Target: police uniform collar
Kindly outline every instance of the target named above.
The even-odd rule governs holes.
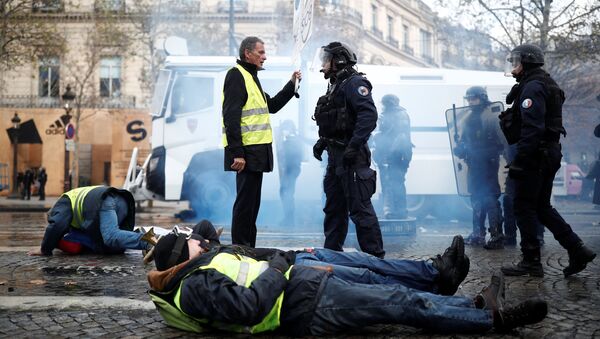
[[[253,75],[256,76],[258,71],[259,70],[257,66],[253,64],[241,60],[237,60],[237,64],[241,65],[243,68]]]

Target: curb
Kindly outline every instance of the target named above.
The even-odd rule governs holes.
[[[104,309],[141,310],[155,310],[154,302],[131,299],[112,297],[72,296],[0,296],[0,310],[23,311],[31,311],[55,309],[56,310],[81,309],[92,310]]]

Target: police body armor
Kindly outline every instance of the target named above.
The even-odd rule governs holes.
[[[356,117],[348,111],[345,97],[340,94],[345,84],[354,76],[362,76],[362,73],[356,73],[349,76],[340,82],[335,83],[327,94],[320,97],[317,104],[313,118],[316,122],[319,128],[319,136],[327,141],[328,145],[333,144],[340,146],[345,146],[352,135],[356,121]]]
[[[522,90],[528,82],[538,80],[542,82],[548,94],[546,101],[545,124],[546,131],[544,137],[545,140],[558,142],[560,135],[566,136],[566,131],[563,126],[562,121],[562,106],[565,100],[564,93],[553,79],[542,69],[538,69],[527,75],[519,84],[515,86],[507,96],[506,100],[507,104],[518,103],[512,106],[500,115],[500,126],[507,140],[510,145],[516,144],[520,139],[521,125],[521,109],[520,104]]]

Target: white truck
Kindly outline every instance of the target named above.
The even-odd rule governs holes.
[[[181,56],[168,56],[157,81],[150,114],[153,118],[151,145],[153,151],[136,177],[133,157],[125,187],[131,190],[138,200],[157,199],[174,201],[189,200],[192,208],[206,217],[219,213],[227,221],[235,194],[235,176],[233,172],[225,172],[223,161],[221,102],[223,82],[227,71],[235,64],[235,57]],[[499,72],[471,71],[428,68],[411,68],[358,64],[358,70],[364,72],[373,85],[372,93],[377,107],[381,111],[381,97],[386,94],[396,94],[400,99],[400,105],[406,108],[411,118],[412,141],[415,146],[406,181],[410,215],[443,214],[468,208],[468,201],[458,196],[447,127],[444,112],[455,104],[463,107],[463,97],[468,87],[477,85],[486,87],[491,101],[503,101],[515,81]],[[325,93],[326,82],[319,70],[303,69],[303,79],[300,85],[300,100],[294,98],[279,112],[271,116],[275,136],[282,121],[292,120],[306,144],[306,150],[296,188],[296,201],[312,201],[315,206],[321,206],[324,165],[312,157],[311,147],[317,136],[316,124],[311,119],[318,97]],[[293,69],[289,58],[269,57],[265,64],[266,70],[258,72],[264,91],[273,95],[288,81]],[[262,202],[279,202],[278,166],[276,162],[274,172],[264,176]],[[377,206],[380,188],[374,197]],[[323,214],[319,209],[315,209],[314,214]],[[275,138],[274,147],[279,147]]]

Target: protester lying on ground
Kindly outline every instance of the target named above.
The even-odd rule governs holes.
[[[430,261],[422,260],[381,259],[362,252],[342,252],[319,248],[308,248],[301,251],[285,251],[286,258],[296,265],[313,266],[319,266],[333,273],[336,277],[357,283],[374,284],[400,284],[423,291],[445,295],[453,295],[468,273],[470,264],[469,259],[464,253],[464,247],[462,237],[455,237],[452,244],[442,255],[438,255]],[[208,249],[221,245],[219,238],[223,228],[216,230],[211,222],[207,220],[203,220],[190,229],[184,230],[176,225],[177,232],[185,232],[199,235],[206,240],[204,246]],[[275,253],[280,250],[269,248],[252,248],[244,246],[238,246],[245,251],[246,255],[254,259],[267,261]],[[168,263],[156,262],[157,269],[164,270]]]
[[[48,223],[40,249],[31,251],[28,255],[52,255],[54,248],[60,248],[66,252],[75,254],[86,251],[101,254],[121,253],[128,249],[137,249],[146,250],[156,243],[153,232],[149,232],[145,234],[133,232],[135,221],[135,202],[133,196],[128,191],[106,186],[88,186],[74,189],[63,194],[48,213]]]
[[[547,311],[547,302],[537,299],[528,300],[510,308],[503,308],[504,282],[502,275],[492,276],[492,283],[474,298],[458,296],[442,296],[396,284],[367,284],[341,278],[335,275],[336,268],[322,269],[300,265],[292,265],[294,252],[286,252],[274,249],[254,249],[233,245],[212,246],[201,235],[180,233],[176,231],[161,238],[155,248],[154,258],[157,269],[149,272],[150,294],[167,324],[185,330],[199,332],[213,329],[234,332],[256,333],[275,330],[292,335],[317,335],[340,332],[377,324],[402,324],[447,333],[482,333],[493,328],[503,331],[538,322],[545,318]],[[455,263],[465,250],[462,237],[456,236],[451,247],[443,255],[435,258]],[[268,260],[254,259],[268,254]]]

